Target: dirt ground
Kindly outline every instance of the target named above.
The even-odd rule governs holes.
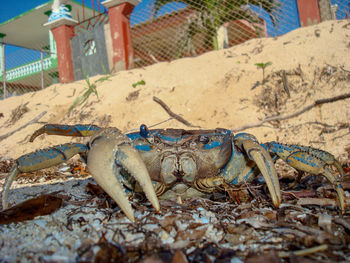
[[[220,127],[254,134],[260,142],[274,141],[312,146],[332,153],[344,167],[346,174],[345,181],[349,179],[350,125],[350,99],[341,99],[335,102],[318,105],[292,118],[263,122],[267,118],[273,116],[283,117],[297,112],[317,101],[350,93],[350,20],[324,22],[318,25],[298,29],[280,37],[255,39],[225,50],[210,52],[195,58],[187,58],[156,64],[148,67],[119,72],[106,76],[90,77],[90,86],[95,85],[98,97],[93,92],[83,104],[72,107],[73,103],[90,88],[85,80],[67,84],[55,84],[41,91],[9,98],[0,102],[0,129],[1,185],[3,183],[13,159],[37,149],[72,141],[84,142],[86,138],[76,138],[41,135],[32,144],[29,140],[32,133],[46,123],[75,124],[79,123],[118,127],[124,132],[138,130],[141,123],[156,128],[191,128],[171,117],[153,98],[159,98],[174,112],[196,127],[205,128]],[[285,206],[279,210],[273,209],[262,186],[257,184],[240,196],[234,194],[206,199],[190,200],[181,205],[163,201],[161,215],[155,215],[149,205],[135,201],[133,205],[139,210],[137,225],[130,223],[106,196],[103,202],[87,193],[87,184],[94,183],[92,179],[78,173],[79,180],[71,173],[72,166],[76,166],[77,157],[74,162],[19,178],[13,185],[9,200],[11,204],[28,199],[34,195],[58,192],[65,205],[53,214],[22,223],[0,224],[0,261],[28,261],[55,262],[98,261],[97,250],[113,252],[121,259],[124,255],[128,261],[163,262],[258,262],[254,255],[264,254],[263,258],[290,262],[337,261],[350,260],[349,210],[340,216],[334,203],[323,205],[306,205],[299,202],[304,197],[295,192],[283,194]],[[312,181],[307,188],[300,185],[296,188],[303,193],[312,190],[307,197],[336,198],[331,188],[316,184],[325,181],[306,175],[304,183]],[[312,252],[298,261],[295,254],[282,255],[278,253],[302,250],[307,248],[318,248],[321,252]],[[296,173],[281,163],[277,163],[279,173],[283,178]],[[237,206],[235,201],[248,197],[249,201]],[[256,63],[270,63],[264,70]],[[152,251],[156,254],[155,258],[149,258]],[[174,206],[179,210],[171,214]],[[345,186],[347,199],[350,193]],[[246,125],[258,126],[245,129]],[[41,114],[41,118],[30,122]]]

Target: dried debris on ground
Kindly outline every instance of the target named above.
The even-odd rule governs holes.
[[[11,113],[11,115],[7,121],[8,122],[5,122],[6,127],[8,127],[14,124],[20,119],[22,118],[22,116],[30,110],[27,105],[30,103],[28,102],[24,103],[26,104],[22,104],[15,108]]]
[[[17,180],[16,187],[10,194],[10,203],[33,198],[30,202],[39,203],[36,207],[40,213],[40,200],[47,199],[47,208],[44,212],[51,210],[49,215],[35,217],[35,219],[16,223],[18,216],[25,216],[34,210],[11,208],[16,211],[16,217],[12,217],[13,223],[9,223],[9,213],[0,212],[0,249],[1,261],[42,262],[262,262],[344,262],[350,259],[350,215],[349,210],[341,216],[335,200],[336,196],[331,187],[320,177],[304,174],[293,188],[289,189],[293,179],[289,176],[281,177],[283,203],[279,209],[272,208],[267,189],[258,179],[250,184],[216,193],[205,198],[186,199],[180,204],[174,201],[161,201],[161,212],[157,215],[151,205],[140,196],[133,196],[133,206],[135,210],[136,223],[130,223],[115,203],[96,184],[93,179],[82,173],[81,164],[75,160],[61,166],[39,172],[23,175]],[[350,161],[343,166],[346,173],[343,185],[346,191],[347,203],[350,207],[349,191],[350,187]],[[8,172],[10,160],[0,161],[1,172]],[[284,166],[279,164],[279,171]]]

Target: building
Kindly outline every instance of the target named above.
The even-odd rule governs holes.
[[[199,12],[189,8],[179,9],[172,13],[130,26],[130,16],[135,6],[139,4],[140,0],[106,0],[101,4],[108,9],[108,14],[105,8],[94,10],[72,0],[66,0],[64,4],[56,0],[48,2],[0,24],[0,43],[36,50],[37,58],[31,61],[10,68],[6,66],[6,74],[3,74],[5,66],[4,51],[3,45],[0,45],[0,81],[4,91],[10,94],[36,90],[46,87],[56,82],[66,83],[81,79],[98,74],[105,74],[134,67],[146,66],[161,61],[170,61],[180,57],[197,55],[208,51],[212,48],[207,45],[203,32],[197,32],[188,37],[188,29],[199,16]],[[266,21],[260,18],[257,22],[251,23],[243,19],[233,19],[223,24],[217,31],[219,41],[218,48],[225,48],[245,41],[252,38],[267,36]],[[335,19],[336,5],[331,6],[329,0],[295,0],[298,9],[299,25],[305,26],[329,19]]]
[[[49,1],[43,4],[0,24],[0,43],[27,49],[30,49],[31,53],[30,57],[34,58],[34,60],[10,67],[7,64],[5,77],[9,94],[14,92],[19,93],[36,90],[46,87],[58,81],[58,76],[57,51],[55,41],[52,32],[43,24],[47,23],[51,12],[53,1]],[[73,19],[80,21],[83,17],[90,18],[98,13],[89,8],[85,7],[81,4],[75,1],[70,1],[67,5],[72,14]],[[5,59],[4,45],[0,45],[0,78],[1,86],[3,87]],[[21,62],[21,52],[15,59]]]

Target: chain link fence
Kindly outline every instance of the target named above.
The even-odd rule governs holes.
[[[303,1],[291,0],[205,0],[182,0],[178,1],[168,0],[152,0],[143,2],[136,7],[131,15],[132,39],[135,55],[135,66],[140,67],[163,61],[169,61],[183,57],[195,56],[208,51],[227,48],[253,38],[278,36],[300,27],[314,24],[331,19],[340,19],[349,18],[349,1],[321,0],[316,1],[308,0]]]
[[[166,0],[143,0],[134,10],[130,17],[132,41],[135,55],[135,67],[142,67],[163,61],[169,61],[179,58],[196,56],[205,52],[226,48],[233,46],[253,38],[278,36],[300,27],[318,23],[328,20],[350,18],[350,1],[332,0],[260,0],[182,0],[178,1]],[[54,41],[51,34],[50,38],[51,46],[45,46],[40,43],[33,49],[26,49],[0,43],[0,98],[21,94],[42,89],[54,83],[58,82],[57,55],[53,50]],[[6,74],[3,74],[3,64],[6,69]]]
[[[39,90],[49,86],[50,85],[58,82],[57,59],[57,55],[44,48],[42,50],[28,49],[7,44],[0,44],[2,49],[2,64],[6,68],[5,75],[2,68],[0,68],[0,82],[1,86],[0,93],[0,99],[5,98],[30,92]]]

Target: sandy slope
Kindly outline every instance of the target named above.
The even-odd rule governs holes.
[[[81,81],[64,85],[53,85],[42,91],[9,98],[0,102],[0,111],[4,116],[0,121],[0,136],[10,132],[25,124],[43,111],[48,113],[39,121],[51,123],[90,123],[105,126],[116,126],[125,132],[138,127],[142,123],[153,125],[169,118],[168,114],[156,103],[152,100],[153,95],[159,97],[176,113],[195,125],[205,128],[222,127],[232,129],[248,124],[255,123],[267,116],[278,114],[283,115],[292,113],[318,99],[330,97],[350,92],[350,20],[326,22],[315,26],[299,29],[277,38],[255,39],[229,49],[205,54],[195,58],[187,58],[156,64],[148,67],[115,73],[108,80],[96,83],[99,99],[92,94],[85,104],[76,108],[68,115],[68,109],[80,92],[87,87],[86,81]],[[350,138],[349,129],[342,129],[336,132],[320,134],[325,125],[338,125],[342,123],[348,123],[350,115],[350,100],[345,100],[315,108],[293,119],[246,130],[256,135],[260,141],[277,140],[283,142],[306,144],[331,151],[338,157],[346,158],[345,149]],[[29,136],[43,124],[33,124],[1,141],[0,156],[15,158],[34,149],[65,142],[73,139],[54,136],[41,136],[33,143],[28,142]],[[272,65],[266,68],[266,82],[263,86],[255,84],[262,81],[262,70],[254,65],[261,62],[272,62]],[[15,122],[11,121],[11,115],[19,106],[27,103],[26,112]],[[288,97],[282,83],[282,70],[286,71],[291,97]],[[174,127],[187,128],[176,120],[171,120],[156,127]],[[142,80],[147,84],[133,88],[132,84]],[[92,83],[102,76],[89,79]]]

